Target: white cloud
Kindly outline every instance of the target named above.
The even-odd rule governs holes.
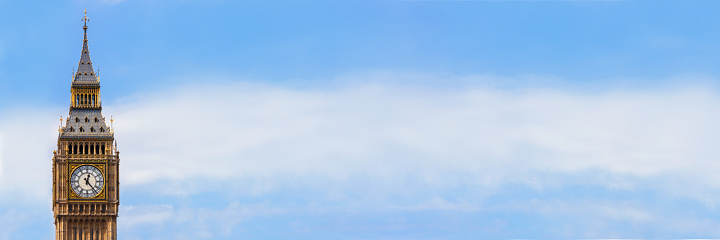
[[[8,111],[0,121],[0,173],[0,198],[4,201],[23,201],[30,200],[34,202],[50,199],[52,178],[51,174],[53,151],[56,145],[58,120],[60,116],[55,114],[65,112],[59,109],[45,108],[37,108],[30,111],[24,110]]]
[[[321,193],[326,195],[298,199],[298,208],[319,212],[363,211],[368,209],[411,211],[433,210],[463,212],[487,211],[498,204],[485,202],[484,197],[508,183],[529,186],[540,192],[566,185],[592,185],[607,189],[659,189],[665,197],[689,197],[715,210],[720,203],[720,180],[716,173],[720,168],[720,154],[715,145],[720,139],[720,95],[717,91],[688,86],[669,89],[592,91],[564,88],[552,90],[536,87],[507,89],[471,85],[453,88],[435,88],[430,85],[412,85],[413,75],[392,84],[371,83],[336,84],[330,87],[295,87],[284,85],[237,83],[190,86],[132,96],[104,108],[104,114],[115,116],[116,135],[121,156],[121,181],[123,190],[150,191],[156,194],[189,196],[205,191],[239,191],[255,197],[283,198],[273,194],[285,191]],[[64,107],[9,110],[0,119],[0,199],[29,199],[46,204],[50,197],[50,176],[52,152],[56,139],[57,113],[65,113]],[[143,198],[121,208],[122,226],[128,234],[147,225],[168,226],[187,230],[191,239],[229,235],[247,217],[281,211],[292,204],[278,203],[247,205],[234,200],[225,208],[210,206],[192,208],[166,204],[145,205]],[[597,203],[592,215],[607,221],[627,221],[639,224],[657,224],[652,219],[669,217],[638,206],[643,202],[628,204],[609,201]],[[559,215],[583,214],[584,202],[571,200],[539,205]],[[683,221],[696,222],[702,227],[677,227],[678,232],[707,232],[718,223],[686,216]],[[488,82],[482,75],[462,78],[464,82]],[[464,193],[448,193],[458,189]]]
[[[3,173],[3,142],[2,135],[0,135],[0,179],[2,179]]]
[[[466,199],[460,199],[456,201],[450,201],[442,197],[435,197],[430,200],[414,206],[402,207],[397,208],[401,210],[420,211],[432,210],[455,211],[459,211],[474,212],[484,210],[480,206],[481,204],[475,201],[470,201]]]
[[[540,189],[548,185],[565,183],[558,176],[597,172],[596,177],[582,180],[612,188],[633,188],[634,180],[672,178],[675,185],[671,187],[703,199],[714,199],[720,180],[714,172],[720,170],[720,153],[713,144],[720,139],[720,128],[715,124],[720,118],[720,96],[717,92],[691,87],[657,90],[610,90],[599,92],[531,88],[507,90],[477,86],[453,89],[413,86],[402,79],[397,84],[359,83],[328,87],[304,88],[244,83],[234,83],[185,87],[130,97],[114,105],[105,106],[104,115],[115,115],[116,136],[121,150],[123,185],[150,187],[162,194],[185,195],[197,191],[216,191],[218,186],[201,183],[195,180],[222,181],[245,179],[246,191],[261,194],[289,184],[312,184],[325,189],[329,183],[344,189],[342,182],[373,182],[375,191],[391,192],[403,187],[406,179],[419,179],[419,186],[449,187],[467,184],[489,186],[505,183],[521,183]],[[0,191],[19,191],[39,199],[48,196],[50,164],[56,136],[53,112],[65,112],[60,109],[13,110],[2,119],[0,154]],[[488,82],[483,76],[464,77],[462,82]],[[22,187],[29,184],[47,187]]]
[[[232,234],[238,223],[249,218],[260,215],[278,214],[283,210],[266,206],[266,204],[241,204],[237,201],[233,201],[226,206],[218,208],[206,207],[193,208],[189,207],[184,207],[176,208],[170,205],[163,204],[157,205],[121,206],[119,215],[123,216],[123,220],[118,222],[119,227],[127,237],[131,238],[138,233],[145,234],[146,237],[152,235],[147,233],[147,229],[141,228],[160,229],[167,227],[171,228],[174,236],[165,235],[161,238],[188,239],[215,238],[219,236],[228,236]]]
[[[718,228],[720,224],[716,219],[698,217],[690,214],[691,210],[685,208],[673,209],[668,211],[667,206],[661,206],[639,199],[579,199],[560,198],[550,200],[528,199],[519,200],[497,205],[488,212],[499,211],[511,212],[516,214],[527,213],[531,216],[540,215],[542,219],[552,222],[546,230],[554,236],[563,236],[573,238],[636,238],[650,233],[660,236],[703,236],[707,237],[720,235]],[[532,222],[540,225],[549,223]]]
[[[131,228],[140,225],[147,225],[152,224],[154,225],[161,224],[171,219],[173,212],[173,207],[169,205],[163,204],[162,205],[140,206],[121,206],[120,211],[123,216],[123,221],[119,223],[121,223],[123,227]]]
[[[601,171],[621,176],[652,177],[664,174],[677,175],[719,186],[715,171],[720,170],[720,151],[714,150],[720,131],[715,122],[719,121],[720,97],[716,92],[691,87],[668,90],[644,91],[611,91],[595,93],[540,89],[504,90],[477,87],[462,89],[440,89],[370,84],[324,89],[297,89],[254,84],[236,83],[221,85],[195,86],[133,97],[118,105],[106,108],[116,115],[117,136],[124,169],[124,184],[135,185],[165,180],[174,181],[196,178],[211,179],[251,178],[264,179],[315,177],[341,181],[360,176],[392,180],[409,175],[422,178],[429,184],[449,184],[453,181],[483,183],[522,182],[529,184],[542,183],[535,173],[577,174],[586,171]],[[456,176],[474,176],[460,181]]]

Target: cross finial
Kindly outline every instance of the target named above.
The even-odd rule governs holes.
[[[86,27],[87,25],[88,20],[89,22],[89,18],[87,18],[87,11],[85,8],[84,13],[85,14],[82,20],[85,24]]]

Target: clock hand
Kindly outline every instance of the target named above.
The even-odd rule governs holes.
[[[88,174],[87,178],[85,178],[86,183],[91,189],[91,191],[92,189],[94,193],[97,194],[98,192],[95,188],[95,186],[93,186],[89,183],[89,179],[90,175]]]
[[[90,183],[89,181],[90,177],[90,175],[88,174],[85,179],[85,182],[88,187],[93,188]]]

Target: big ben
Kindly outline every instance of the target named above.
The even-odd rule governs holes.
[[[114,129],[107,125],[105,117],[103,117],[99,78],[94,70],[88,47],[87,28],[88,19],[85,15],[83,28],[84,32],[81,56],[77,69],[72,76],[69,115],[59,129],[57,148],[54,152],[52,167],[53,181],[53,190],[52,195],[54,218],[57,240],[117,240],[117,223],[119,200],[119,151],[117,151],[114,136]]]

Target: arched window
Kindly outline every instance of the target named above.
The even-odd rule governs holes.
[[[104,154],[105,154],[106,149],[105,148],[105,144],[101,144],[101,153]]]
[[[79,131],[81,132],[85,132],[84,131],[83,127],[80,127]]]
[[[74,132],[74,128],[72,127],[70,127],[69,132]]]
[[[75,119],[75,122],[79,122],[79,118],[77,116]]]
[[[104,128],[101,127],[100,130],[100,132],[104,132]]]
[[[72,144],[68,144],[67,153],[68,154],[72,154]]]
[[[87,117],[85,117],[85,122],[89,122],[89,118]]]
[[[95,144],[95,154],[100,154],[100,146],[99,144]]]
[[[73,154],[77,154],[78,152],[78,148],[77,144],[73,144]]]
[[[89,151],[88,146],[86,143],[84,146],[84,152],[86,155]]]
[[[90,132],[95,132],[95,131],[94,127],[91,127]]]
[[[98,119],[96,116],[94,119],[94,123],[95,121],[96,123],[100,121]]]

